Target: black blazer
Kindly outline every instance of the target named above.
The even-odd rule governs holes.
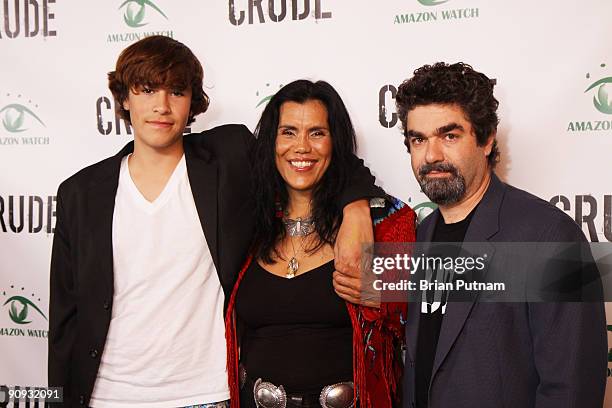
[[[473,302],[449,303],[443,319],[433,367],[429,393],[429,408],[504,408],[555,408],[570,407],[579,408],[602,407],[606,382],[607,354],[607,339],[604,306],[602,302],[580,303],[491,303]],[[504,184],[493,173],[491,183],[478,206],[466,233],[464,242],[586,242],[584,235],[575,222],[558,208],[526,192]],[[420,303],[410,303],[408,309],[406,328],[407,349],[404,382],[404,408],[415,407],[415,367],[420,311]],[[429,242],[433,237],[435,226],[441,215],[437,209],[425,219],[417,230],[417,242]]]
[[[113,285],[112,222],[121,158],[133,151],[133,141],[115,155],[80,171],[62,183],[58,190],[56,212],[57,218],[52,252],[50,284],[48,377],[50,386],[64,387],[64,407],[88,405],[95,381],[110,324],[113,301]],[[249,130],[241,125],[225,125],[197,134],[184,136],[184,146],[188,176],[201,225],[226,297],[225,307],[238,273],[248,251],[254,228],[252,208],[249,148],[254,139]],[[351,187],[342,193],[341,202],[347,203],[359,198],[380,195],[373,178],[361,160],[355,158],[352,164],[353,176]]]

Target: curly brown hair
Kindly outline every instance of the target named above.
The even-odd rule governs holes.
[[[408,112],[418,106],[433,104],[458,104],[465,113],[474,130],[478,145],[485,145],[489,137],[496,133],[499,119],[496,113],[499,103],[493,94],[494,83],[485,75],[476,71],[469,65],[461,62],[453,64],[439,62],[432,65],[425,65],[415,70],[413,77],[405,81],[399,86],[396,98],[397,113],[401,121],[405,138],[406,136],[406,122]],[[492,169],[499,160],[500,153],[495,139],[491,152],[488,157],[488,162]]]
[[[139,86],[146,86],[154,88],[162,88],[183,90],[188,88],[192,89],[191,107],[187,124],[191,124],[197,115],[206,111],[209,105],[209,98],[203,89],[203,69],[199,61],[188,47],[180,42],[165,36],[156,35],[147,37],[131,45],[122,51],[117,61],[115,71],[108,72],[109,86],[115,100],[116,110],[119,116],[131,123],[129,111],[123,108],[123,102],[128,98],[129,90]]]

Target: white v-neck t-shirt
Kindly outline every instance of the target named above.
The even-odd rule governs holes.
[[[114,296],[111,322],[90,404],[97,408],[158,408],[179,407],[225,400],[229,398],[226,365],[226,350],[223,311],[224,294],[204,236],[188,179],[185,158],[181,159],[162,192],[153,202],[147,201],[136,187],[130,175],[127,156],[122,160],[116,197],[112,228],[114,280]]]

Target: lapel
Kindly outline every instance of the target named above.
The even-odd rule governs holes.
[[[202,228],[216,268],[219,276],[221,276],[219,263],[218,244],[218,165],[210,153],[203,148],[196,146],[195,143],[190,143],[190,139],[187,136],[184,140],[184,147],[188,176],[192,192]]]
[[[115,201],[118,185],[120,166],[123,157],[133,152],[134,146],[133,141],[125,146],[120,152],[102,163],[87,192],[87,203],[90,210],[92,242],[96,245],[96,261],[93,266],[100,272],[95,275],[100,277],[107,292],[112,294],[114,285],[113,272],[112,227]],[[208,152],[202,148],[194,147],[190,141],[189,137],[185,137],[184,142],[185,155],[189,181],[202,228],[215,265],[218,271],[217,216],[217,164]]]
[[[485,242],[492,238],[499,230],[499,214],[505,190],[505,186],[492,171],[490,185],[478,206],[471,221],[465,236],[464,242]],[[471,301],[461,302],[454,302],[448,306],[442,322],[433,368],[432,376],[432,380],[460,333],[472,309],[477,298],[476,294]],[[493,247],[491,245],[491,251],[489,261],[491,260]],[[433,235],[433,227],[431,232]]]
[[[406,324],[406,339],[408,352],[412,359],[416,360],[417,343],[421,312],[421,291],[415,291],[411,296],[411,302],[408,307],[408,313]],[[414,248],[414,254],[425,253],[433,237],[434,231],[440,215],[439,209],[437,209],[430,215],[427,223],[422,223],[417,228],[417,242]],[[419,274],[412,277],[418,282]]]
[[[116,155],[101,163],[101,167],[92,181],[87,191],[87,205],[91,226],[90,230],[96,253],[96,261],[91,263],[94,268],[98,268],[98,272],[92,276],[100,277],[105,290],[112,295],[114,291],[113,264],[112,239],[112,226],[116,193],[117,192],[121,159],[133,151],[133,142],[130,142]]]

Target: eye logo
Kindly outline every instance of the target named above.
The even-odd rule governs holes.
[[[5,302],[3,306],[4,306],[10,303],[9,315],[12,321],[17,324],[27,324],[32,322],[27,320],[30,308],[31,307],[47,320],[46,316],[44,314],[33,302],[26,298],[21,296],[13,296]]]
[[[260,99],[256,106],[256,108],[264,104],[267,104],[274,95],[274,93],[273,93],[265,96]],[[260,91],[256,91],[256,96],[260,96]],[[284,86],[282,84],[277,87],[280,89]],[[270,86],[270,83],[266,83],[266,88]]]
[[[18,133],[28,130],[23,128],[25,119],[27,114],[31,116],[38,121],[41,125],[45,126],[41,119],[31,110],[25,106],[20,104],[10,104],[0,109],[0,117],[2,117],[2,123],[5,129],[6,130],[11,133]]]
[[[443,4],[451,0],[417,0],[421,5],[428,6],[434,6]]]
[[[437,208],[436,204],[432,202],[423,202],[413,207],[414,212],[415,211],[417,218],[417,223],[421,223],[424,218],[425,218]]]
[[[143,23],[145,16],[146,6],[149,6],[160,14],[165,18],[168,19],[168,18],[161,9],[154,4],[151,0],[125,0],[119,7],[119,9],[126,7],[124,18],[125,23],[130,27],[135,28],[141,27],[149,23]]]
[[[612,114],[612,101],[609,97],[609,92],[612,88],[611,84],[612,82],[612,77],[607,77],[599,80],[590,85],[586,90],[585,93],[597,87],[598,87],[597,94],[593,98],[593,102],[596,109],[602,113],[607,114]]]
[[[606,114],[612,114],[612,99],[610,98],[609,91],[612,90],[612,77],[604,77],[592,83],[585,91],[585,93],[597,88],[597,93],[593,97],[593,103],[596,109],[600,112]],[[587,80],[592,76],[588,73],[586,75]],[[600,67],[605,68],[607,64],[601,64]]]

